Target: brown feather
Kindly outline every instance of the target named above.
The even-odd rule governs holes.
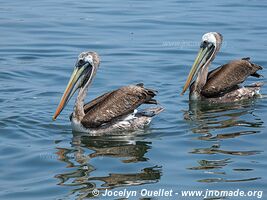
[[[228,92],[237,87],[240,83],[244,82],[247,77],[252,75],[253,76],[257,76],[256,70],[261,70],[263,68],[259,66],[250,62],[249,59],[243,59],[241,60],[236,60],[232,61],[229,63],[219,67],[208,74],[208,79],[201,92],[202,95],[208,98],[221,96],[222,95]]]
[[[108,92],[104,94],[85,104],[84,107],[84,112],[86,113],[92,108],[100,102],[109,96],[112,92]]]
[[[85,115],[81,122],[84,127],[89,128],[96,128],[104,124],[112,122],[115,120],[133,112],[139,106],[144,103],[157,103],[153,98],[156,94],[154,90],[144,88],[142,84],[137,85],[132,85],[126,86],[111,92],[105,94],[99,97],[85,105]]]

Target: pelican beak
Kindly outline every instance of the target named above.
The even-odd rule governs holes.
[[[194,62],[189,74],[182,91],[181,95],[183,95],[191,83],[193,79],[200,69],[204,66],[205,66],[208,61],[211,57],[215,50],[215,46],[211,43],[206,42],[202,42],[200,48],[200,49]]]
[[[70,79],[62,97],[61,98],[61,99],[54,115],[51,119],[55,120],[67,104],[77,89],[83,87],[86,82],[88,81],[87,77],[89,77],[90,80],[92,77],[92,73],[93,69],[92,65],[91,65],[87,62],[82,65],[76,64],[76,65]],[[87,75],[89,74],[90,76]]]

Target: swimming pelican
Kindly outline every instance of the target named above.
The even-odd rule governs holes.
[[[75,92],[75,91],[79,89],[79,91],[74,108],[74,110],[70,117],[73,130],[80,132],[87,132],[93,134],[99,134],[108,132],[128,130],[134,131],[146,127],[151,121],[152,117],[161,112],[164,108],[160,107],[149,108],[141,111],[135,110],[142,104],[157,104],[157,100],[153,99],[157,92],[151,89],[144,88],[142,83],[135,85],[126,86],[110,92],[108,92],[100,96],[88,103],[84,105],[84,100],[86,96],[89,85],[90,86],[100,64],[100,58],[96,52],[82,52],[78,57],[75,67],[68,84],[53,117],[53,121],[57,118]]]
[[[248,76],[261,77],[257,72],[257,71],[262,69],[262,67],[254,63],[250,62],[250,58],[243,58],[240,60],[234,60],[213,70],[208,73],[208,67],[215,57],[221,46],[223,37],[220,33],[214,32],[210,32],[203,35],[201,43],[199,52],[196,58],[183,89],[182,94],[186,91],[190,84],[190,100],[207,100],[211,102],[229,102],[253,98],[259,95],[259,91],[263,83],[258,82],[248,86],[240,87],[239,84],[245,81]],[[196,80],[191,84],[193,77],[197,74]]]

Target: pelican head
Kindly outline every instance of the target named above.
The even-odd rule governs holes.
[[[83,52],[79,55],[72,74],[69,81],[67,86],[60,101],[52,120],[56,120],[57,116],[59,115],[73,95],[78,89],[86,89],[91,83],[94,77],[99,66],[100,60],[100,59],[97,53],[88,51],[89,52]]]
[[[207,33],[202,36],[202,40],[200,45],[200,49],[195,60],[187,79],[185,84],[183,88],[183,90],[181,94],[183,95],[191,83],[195,75],[201,70],[201,71],[206,68],[215,57],[221,46],[223,37],[222,36],[220,33],[216,32],[211,32]]]

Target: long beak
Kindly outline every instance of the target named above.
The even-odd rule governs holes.
[[[189,74],[182,91],[181,95],[183,95],[191,83],[194,77],[201,68],[201,67],[205,65],[207,61],[210,56],[211,51],[213,51],[213,48],[210,48],[207,46],[203,47],[201,47],[199,51],[192,67]]]
[[[75,92],[79,87],[81,87],[82,76],[84,71],[88,64],[83,65],[85,66],[79,67],[75,67],[75,68],[72,74],[67,86],[61,99],[54,115],[52,118],[53,120],[57,120],[56,119],[61,112],[67,104],[68,102],[71,98]]]

